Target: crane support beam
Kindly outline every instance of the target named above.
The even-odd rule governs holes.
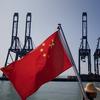
[[[100,75],[100,38],[99,36],[96,49],[94,53],[94,71],[96,75]]]
[[[26,20],[25,33],[25,39],[23,48],[21,52],[21,56],[24,56],[25,55],[32,50],[33,50],[33,45],[31,35],[31,25],[32,17],[31,19],[32,15],[29,11],[26,16]]]

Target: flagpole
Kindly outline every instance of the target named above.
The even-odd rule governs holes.
[[[69,50],[69,56],[70,54],[71,61],[73,65],[73,69],[76,75],[79,82],[78,82],[82,93],[85,99],[88,100],[85,92],[84,89],[81,79],[77,70],[76,65],[73,58],[71,53],[66,39],[62,28],[60,23],[59,25],[58,23],[58,30],[60,31],[61,30],[62,35],[64,42],[65,40],[65,45],[66,45],[68,52]]]

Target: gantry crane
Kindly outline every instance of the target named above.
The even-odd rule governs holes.
[[[5,65],[6,67],[8,63],[9,65],[8,59],[9,61],[9,56],[13,62],[14,61],[17,60],[20,54],[21,48],[19,37],[17,36],[18,34],[18,23],[19,17],[18,13],[14,13],[13,18],[12,32],[11,45],[8,51],[7,57],[6,60]],[[11,53],[15,53],[14,59],[15,58],[14,60],[11,54]]]
[[[82,61],[84,63],[86,63],[86,59],[88,63],[88,74],[91,74],[91,51],[88,43],[87,36],[87,13],[85,12],[83,12],[82,17],[82,38],[79,50],[78,64],[79,66],[79,74],[81,74],[81,70],[82,64],[81,65]],[[84,67],[84,66],[83,65],[83,67]]]
[[[99,36],[96,49],[94,53],[94,71],[96,75],[100,75],[99,71],[100,65],[100,38]]]
[[[26,20],[25,33],[25,39],[23,48],[21,52],[21,56],[24,56],[25,55],[32,50],[33,50],[33,45],[31,35],[31,23],[32,17],[31,19],[32,15],[29,11],[26,16]]]
[[[9,49],[8,48],[8,52],[5,63],[5,67],[10,63],[13,61],[17,60],[19,58],[17,57],[21,57],[20,56],[21,47],[19,37],[17,36],[18,34],[18,24],[19,18],[19,14],[16,12],[15,14],[14,12],[13,19],[12,32],[11,45]],[[13,56],[12,52],[13,53],[15,54],[13,58]],[[3,76],[4,77],[5,77],[4,73]]]

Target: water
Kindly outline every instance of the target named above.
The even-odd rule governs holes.
[[[47,83],[41,87],[38,91],[27,99],[28,100],[82,100],[82,95],[80,91],[80,89],[77,83],[78,82],[49,82]],[[9,81],[0,81],[0,100],[20,100],[20,98],[12,86]],[[94,100],[100,100],[100,91],[97,95],[97,98]],[[96,83],[96,86],[97,84],[100,88],[100,83]],[[84,84],[86,84],[85,82]]]

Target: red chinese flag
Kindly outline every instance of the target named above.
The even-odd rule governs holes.
[[[9,80],[10,80],[18,93],[21,96],[22,100],[24,100],[33,93],[40,88],[40,86],[49,81],[53,79],[66,70],[72,66],[72,64],[62,44],[61,40],[59,36],[59,32],[58,31],[54,33],[39,46],[35,49],[19,60],[12,63],[6,67],[1,69]]]

